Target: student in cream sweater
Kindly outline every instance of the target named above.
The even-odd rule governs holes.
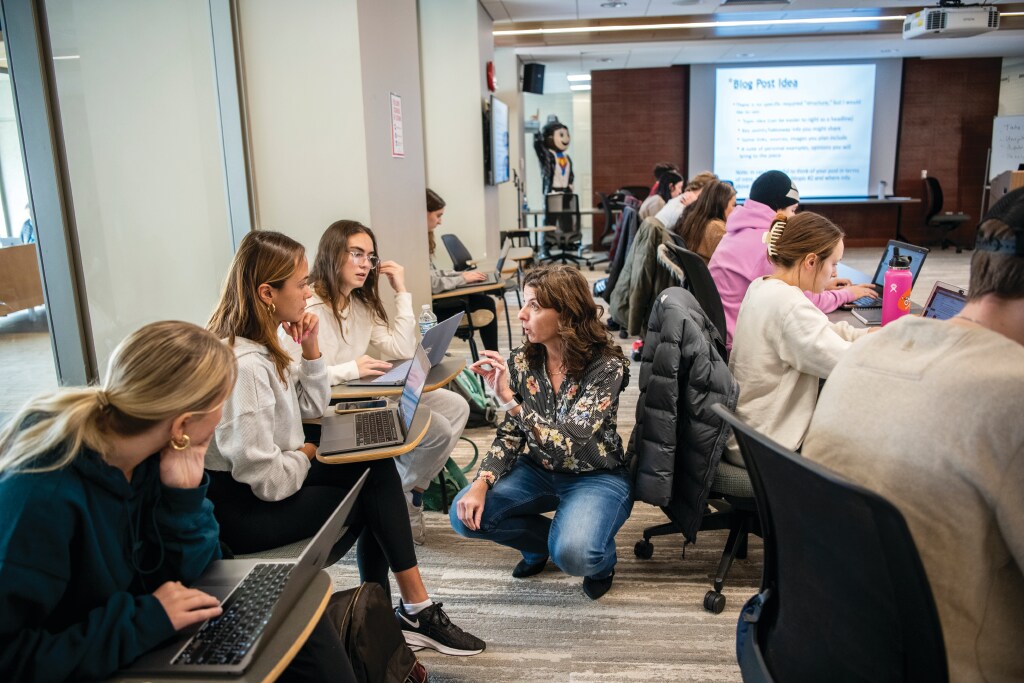
[[[403,266],[391,261],[379,261],[374,234],[369,228],[355,221],[341,220],[330,225],[321,237],[311,273],[313,293],[305,309],[319,317],[319,340],[331,385],[363,377],[380,376],[392,366],[383,359],[411,359],[420,342],[410,294],[406,289]],[[462,434],[469,416],[469,406],[464,398],[445,388],[422,394],[419,409],[431,412],[431,419],[427,434],[415,449],[394,459],[402,482],[415,543],[423,544],[425,533],[422,511],[422,493],[441,470]],[[389,321],[380,297],[379,284],[381,277],[387,278],[395,294],[396,319]],[[301,355],[299,346],[282,331],[279,335],[283,344],[295,358]]]
[[[820,293],[835,275],[835,269],[844,252],[843,233],[839,227],[818,214],[807,212],[788,218],[780,212],[769,230],[767,252],[775,272],[752,281],[739,309],[729,366],[741,388],[736,413],[755,429],[788,448],[795,450],[800,448],[813,414],[821,379],[827,378],[838,360],[856,339],[869,332],[868,328],[858,329],[846,323],[833,323],[803,292]],[[743,463],[735,439],[730,439],[725,455],[728,462],[742,467]]]

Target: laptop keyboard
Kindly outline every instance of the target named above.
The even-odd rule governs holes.
[[[868,296],[864,296],[857,299],[852,302],[852,305],[856,307],[867,308],[880,308],[882,304],[881,298],[877,298]]]
[[[223,614],[207,621],[171,663],[175,665],[235,665],[240,663],[259,637],[267,623],[294,564],[288,563],[261,563],[255,565],[223,604]]]
[[[356,414],[356,434],[357,446],[365,446],[397,440],[398,434],[392,416],[392,410],[377,410]]]

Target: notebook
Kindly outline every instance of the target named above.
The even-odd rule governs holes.
[[[844,309],[875,308],[881,309],[881,295],[884,282],[884,277],[894,253],[894,248],[899,248],[900,256],[908,256],[910,260],[910,271],[912,275],[912,285],[916,282],[929,249],[894,240],[890,240],[878,263],[871,285],[879,295],[879,298],[863,297],[843,305]]]
[[[347,529],[348,518],[368,474],[367,470],[343,499],[295,561],[270,561],[255,559],[216,560],[192,586],[222,600],[223,612],[220,616],[182,631],[162,646],[144,655],[118,673],[125,675],[156,674],[203,678],[213,675],[239,675],[247,670],[265,642],[269,640],[303,594],[318,571],[324,567],[330,551]]]
[[[912,304],[911,314],[919,314],[923,317],[946,320],[958,314],[966,303],[967,297],[966,290],[937,280],[923,309]],[[872,326],[881,324],[881,308],[861,308],[853,310],[852,314],[866,325]]]
[[[421,342],[421,347],[426,351],[431,368],[438,365],[443,359],[465,313],[459,312],[431,328],[425,333]],[[413,359],[402,359],[393,362],[393,367],[381,376],[360,378],[346,382],[346,386],[401,386],[404,382]]]
[[[409,365],[402,393],[397,404],[384,409],[331,415],[323,418],[321,422],[322,431],[319,451],[320,455],[331,455],[404,443],[413,422],[430,366],[424,347],[418,346],[414,357]]]

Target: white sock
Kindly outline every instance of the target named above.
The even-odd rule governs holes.
[[[405,612],[411,616],[415,615],[434,604],[432,600],[428,597],[425,601],[417,603],[411,603],[405,602]]]

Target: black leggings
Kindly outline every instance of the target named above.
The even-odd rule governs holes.
[[[349,520],[349,529],[335,547],[334,557],[339,557],[358,540],[357,560],[361,581],[376,582],[389,591],[388,569],[396,573],[413,568],[417,564],[405,498],[397,469],[391,459],[341,465],[325,464],[314,460],[301,489],[283,500],[270,502],[257,498],[248,485],[235,481],[229,472],[208,471],[210,482],[207,495],[214,505],[214,514],[220,526],[220,537],[233,553],[245,554],[263,551],[309,538],[316,533],[366,469],[370,471]]]
[[[498,351],[498,324],[495,301],[491,296],[483,294],[472,294],[465,297],[458,298],[434,300],[433,309],[439,320],[445,319],[461,311],[465,312],[466,306],[461,299],[468,300],[468,307],[469,311],[488,310],[494,315],[493,321],[479,330],[485,349],[494,351]]]

